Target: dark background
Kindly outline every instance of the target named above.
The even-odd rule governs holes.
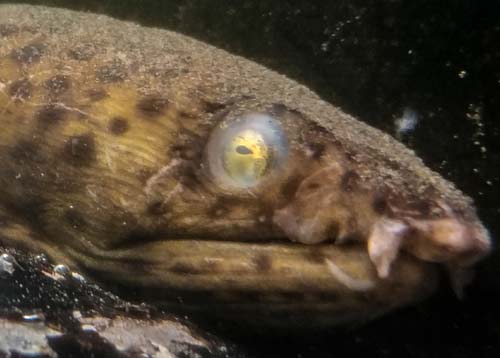
[[[48,1],[29,2],[103,13],[148,25],[176,30],[256,61],[287,75],[312,88],[324,98],[369,124],[395,135],[395,120],[401,116],[405,108],[410,108],[418,114],[418,123],[414,132],[401,138],[431,167],[453,182],[476,201],[480,215],[495,239],[500,231],[500,126],[497,119],[500,113],[500,2],[479,0],[459,1],[422,0],[416,1],[385,0],[319,1],[196,0],[118,1],[93,0]],[[479,267],[476,282],[467,289],[467,298],[460,303],[448,291],[419,306],[401,311],[361,328],[357,327],[344,332],[326,332],[320,336],[298,339],[269,337],[268,341],[250,344],[248,349],[257,356],[326,357],[340,357],[358,354],[373,357],[500,357],[500,267],[499,254],[495,253]]]

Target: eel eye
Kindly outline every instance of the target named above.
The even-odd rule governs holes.
[[[209,168],[212,175],[220,185],[241,188],[249,188],[255,186],[264,178],[285,162],[287,153],[287,145],[285,136],[279,122],[267,114],[253,113],[239,118],[230,123],[223,123],[216,128],[210,137],[207,147],[207,155]]]

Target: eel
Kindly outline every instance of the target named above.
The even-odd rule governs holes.
[[[491,250],[490,236],[479,219],[472,200],[428,167],[410,150],[390,136],[355,119],[297,82],[248,60],[174,32],[144,27],[104,16],[53,8],[19,5],[0,5],[0,239],[4,247],[20,247],[47,254],[54,262],[63,263],[100,282],[126,288],[142,299],[186,312],[208,312],[218,317],[251,322],[283,324],[313,322],[332,324],[365,320],[425,297],[436,289],[443,267],[459,290],[464,283],[465,273]]]

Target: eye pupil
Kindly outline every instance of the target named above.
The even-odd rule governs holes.
[[[253,154],[253,151],[247,147],[242,145],[238,145],[236,148],[236,152],[243,155]]]

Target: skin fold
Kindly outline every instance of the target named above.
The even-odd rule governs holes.
[[[41,7],[0,4],[0,189],[0,239],[4,245],[46,252],[51,258],[106,282],[112,282],[144,292],[145,298],[190,311],[204,310],[233,319],[299,323],[309,319],[328,324],[364,320],[426,296],[435,289],[440,267],[448,269],[460,289],[463,273],[490,251],[489,235],[477,217],[472,201],[435,172],[428,169],[414,153],[387,135],[352,118],[296,82],[249,61],[173,32],[146,28],[101,16]]]

